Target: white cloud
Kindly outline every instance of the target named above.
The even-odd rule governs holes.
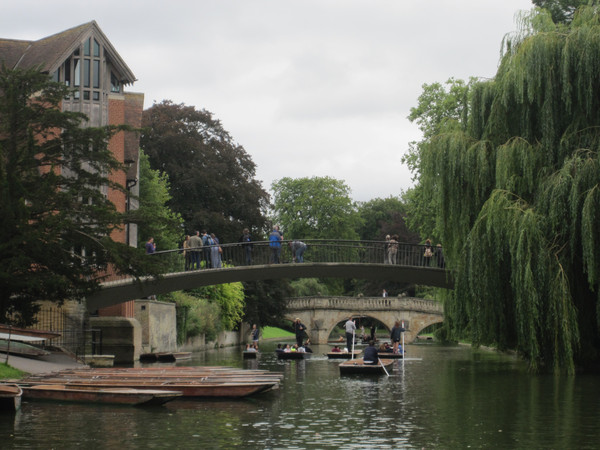
[[[357,201],[398,194],[411,185],[409,172],[400,161],[410,142],[420,137],[417,128],[406,119],[411,107],[415,106],[423,83],[475,76],[492,77],[496,70],[502,37],[515,29],[514,14],[519,10],[532,8],[530,0],[311,0],[176,0],[169,2],[153,0],[106,1],[95,6],[79,0],[24,0],[3,6],[0,25],[2,38],[37,39],[95,19],[139,80],[130,90],[145,93],[147,107],[166,98],[211,111],[257,164],[257,176],[266,188],[281,177],[330,176],[345,180]]]

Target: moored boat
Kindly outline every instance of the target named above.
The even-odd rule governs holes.
[[[175,362],[178,360],[191,359],[191,352],[154,352],[152,353],[144,353],[140,355],[139,360],[142,362]]]
[[[22,395],[22,389],[18,385],[10,383],[11,384],[0,383],[0,411],[16,411],[20,408]]]
[[[138,389],[126,387],[80,386],[61,384],[43,384],[39,385],[23,386],[23,397],[27,399],[44,400],[49,400],[69,402],[101,403],[131,405],[142,405],[146,406],[151,405],[160,405],[182,396],[181,391],[160,389]]]
[[[34,356],[46,356],[51,353],[40,348],[14,340],[9,341],[4,339],[0,339],[0,352],[4,353],[8,353],[19,356],[27,356],[25,357]]]
[[[369,374],[376,375],[389,373],[392,370],[394,361],[390,359],[380,359],[376,364],[366,364],[362,358],[358,358],[342,362],[339,366],[340,370],[340,374]]]
[[[246,359],[256,359],[258,354],[258,352],[256,351],[243,351],[243,358]]]

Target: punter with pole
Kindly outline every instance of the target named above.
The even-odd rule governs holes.
[[[397,354],[398,352],[399,354],[399,348],[400,342],[403,336],[402,334],[405,330],[403,326],[402,327],[400,321],[396,320],[394,326],[391,331],[390,337],[393,347],[393,353]]]
[[[353,349],[354,339],[354,335],[356,328],[355,324],[352,317],[351,316],[345,324],[345,328],[347,344],[347,351],[352,353]]]

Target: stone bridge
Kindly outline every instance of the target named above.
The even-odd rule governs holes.
[[[436,301],[410,297],[317,297],[313,298],[306,297],[302,298],[292,298],[287,300],[286,318],[292,321],[299,317],[306,326],[312,343],[326,344],[331,333],[337,324],[344,322],[350,317],[366,316],[377,320],[384,324],[387,329],[391,330],[396,320],[404,321],[406,331],[405,336],[406,342],[412,342],[421,331],[432,324],[443,322],[444,316],[443,305]]]

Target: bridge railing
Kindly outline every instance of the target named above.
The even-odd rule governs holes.
[[[437,256],[435,247],[433,257],[425,257],[425,246],[417,244],[397,243],[397,250],[394,256],[390,257],[388,253],[388,243],[384,241],[363,241],[341,240],[311,239],[301,241],[307,246],[303,256],[305,263],[347,263],[394,264],[404,266],[415,266],[438,267],[443,268],[442,255]],[[197,253],[201,269],[212,268],[215,258],[219,255],[222,266],[235,266],[275,264],[276,253],[280,264],[295,263],[291,246],[292,240],[282,240],[279,247],[272,247],[270,241],[259,241],[247,243],[237,243],[223,244],[184,251],[180,249],[154,252],[151,257],[160,258],[164,266],[166,272],[178,272],[188,270],[197,270],[197,266],[192,264],[193,251]]]

